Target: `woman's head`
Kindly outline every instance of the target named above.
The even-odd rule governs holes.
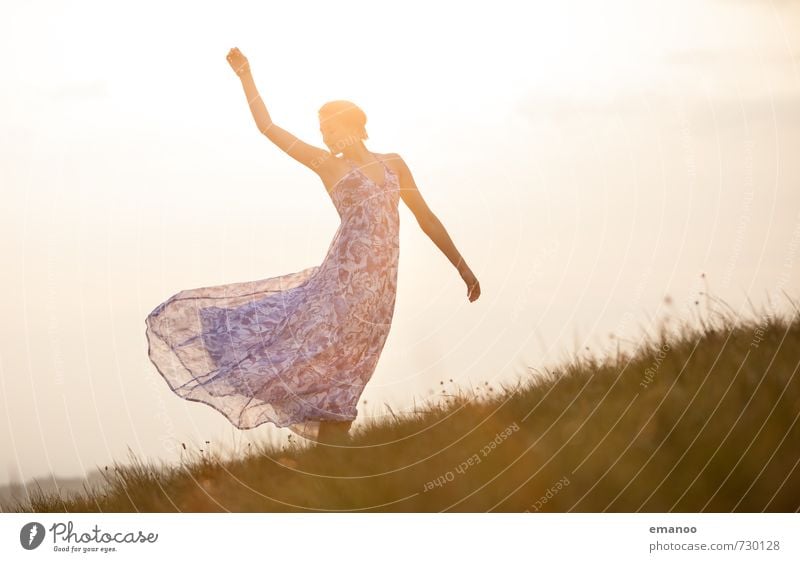
[[[323,137],[323,141],[329,148],[332,154],[337,155],[347,146],[357,143],[368,138],[365,127],[367,119],[365,113],[354,103],[344,100],[336,100],[325,103],[319,110],[320,131]]]

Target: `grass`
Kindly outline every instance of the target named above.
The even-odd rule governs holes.
[[[386,511],[409,512],[453,511],[554,512],[794,512],[800,509],[800,376],[800,309],[786,318],[761,312],[748,319],[739,318],[726,304],[706,294],[709,315],[692,326],[684,320],[671,329],[665,323],[633,351],[606,357],[577,357],[511,386],[462,389],[430,401],[413,413],[393,414],[387,421],[370,421],[356,431],[346,446],[262,443],[225,458],[207,449],[191,453],[179,465],[154,467],[136,459],[104,470],[108,487],[66,497],[33,491],[27,504],[17,503],[11,511],[56,512],[161,512]]]

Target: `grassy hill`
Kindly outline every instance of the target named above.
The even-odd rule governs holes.
[[[371,422],[356,432],[346,446],[252,444],[230,461],[207,451],[188,452],[190,459],[177,466],[149,466],[136,460],[105,469],[108,487],[63,499],[54,494],[35,493],[30,504],[12,506],[13,511],[235,511],[336,511],[725,512],[796,511],[800,506],[800,375],[800,312],[784,318],[760,313],[747,320],[717,310],[694,328],[682,321],[678,331],[662,327],[658,336],[648,336],[635,352],[617,354],[611,358],[579,357],[508,388],[473,388],[429,402],[412,414],[397,415],[388,422]]]

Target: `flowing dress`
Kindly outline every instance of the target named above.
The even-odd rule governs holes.
[[[321,264],[291,273],[259,280],[183,290],[156,307],[145,319],[149,358],[175,394],[187,400],[205,403],[222,413],[236,428],[249,429],[270,422],[305,437],[316,438],[320,420],[348,421],[357,418],[357,403],[365,386],[373,374],[390,329],[395,306],[399,253],[399,177],[377,156],[384,168],[384,182],[379,186],[349,160],[350,170],[328,191],[341,221]]]

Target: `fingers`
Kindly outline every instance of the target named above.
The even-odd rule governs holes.
[[[469,288],[468,293],[468,298],[472,303],[479,298],[480,294],[480,287],[477,282]]]

